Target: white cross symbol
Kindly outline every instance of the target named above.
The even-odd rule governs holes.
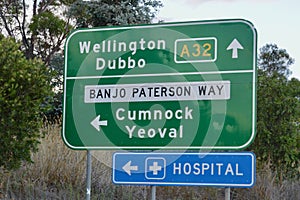
[[[162,167],[158,165],[158,162],[153,162],[153,165],[151,166],[149,166],[149,170],[154,172],[152,173],[155,175],[159,174],[158,173],[158,171],[162,170]]]

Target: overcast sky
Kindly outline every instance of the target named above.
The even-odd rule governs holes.
[[[241,18],[251,21],[257,29],[258,37],[258,49],[267,43],[275,43],[281,48],[286,49],[289,54],[295,59],[295,63],[291,69],[293,73],[291,77],[296,77],[300,80],[300,1],[298,0],[161,0],[164,5],[160,10],[158,17],[166,22],[184,21],[224,19]]]

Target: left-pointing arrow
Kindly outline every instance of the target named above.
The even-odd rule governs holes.
[[[92,120],[90,124],[98,131],[100,131],[100,126],[107,126],[107,120],[100,120],[100,115],[98,115],[93,121]]]
[[[131,165],[131,161],[127,162],[122,168],[128,175],[131,175],[131,171],[137,171],[138,170],[138,166],[133,166]]]

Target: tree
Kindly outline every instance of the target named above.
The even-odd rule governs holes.
[[[2,34],[14,38],[19,41],[21,44],[20,48],[28,59],[37,58],[41,58],[47,66],[53,55],[62,50],[63,43],[67,35],[72,28],[70,24],[70,19],[64,17],[64,7],[75,1],[73,0],[35,0],[31,1],[25,0],[12,0],[6,1],[0,0],[0,29]],[[27,3],[33,3],[30,5]]]
[[[146,23],[150,23],[157,11],[162,5],[160,1],[156,0],[92,0],[88,1],[78,0],[34,0],[30,1],[26,0],[0,0],[0,33],[13,38],[21,44],[20,48],[24,53],[27,59],[40,58],[52,72],[52,80],[51,84],[56,92],[54,99],[54,109],[48,113],[51,121],[51,117],[62,112],[61,108],[62,106],[61,98],[62,94],[62,79],[64,62],[63,55],[63,44],[69,32],[76,27],[90,27],[112,25],[120,25]]]
[[[25,0],[0,0],[0,27],[1,33],[7,36],[12,37],[21,42],[21,49],[29,60],[36,57],[40,58],[48,65],[57,53],[61,53],[63,43],[69,32],[75,27],[90,27],[112,25],[120,25],[144,23],[150,23],[157,11],[162,5],[160,1],[156,0],[97,0],[93,1],[71,0],[35,0],[31,1]]]
[[[259,68],[263,71],[268,75],[272,75],[275,73],[287,77],[291,74],[291,70],[290,72],[289,68],[293,63],[294,65],[294,59],[290,57],[290,56],[285,49],[279,49],[278,45],[272,44],[267,44],[260,49],[261,53],[259,57],[258,64]]]
[[[300,93],[300,81],[294,78],[290,80],[287,78],[290,73],[289,67],[295,62],[286,51],[287,50],[277,48],[279,46],[272,44],[268,44],[261,48],[258,60],[259,69],[258,70],[257,103],[257,136],[254,143],[251,147],[257,155],[257,159],[263,163],[267,160],[271,161],[271,168],[279,173],[277,174],[292,172],[293,174],[297,173],[300,158],[299,139],[299,133],[300,105],[299,101]]]
[[[6,38],[0,35],[0,120],[0,132],[1,136],[0,145],[0,167],[8,170],[18,168],[22,161],[31,161],[31,152],[37,151],[38,140],[41,136],[40,129],[42,121],[42,112],[47,110],[48,107],[45,103],[50,96],[51,98],[51,91],[48,71],[41,60],[35,59],[28,60],[19,49],[20,46],[12,38]]]
[[[50,83],[52,87],[56,92],[53,100],[52,98],[53,106],[53,110],[46,113],[48,115],[48,120],[51,120],[54,114],[62,114],[61,105],[62,87],[63,55],[63,44],[66,37],[73,27],[70,23],[70,19],[65,16],[67,7],[76,0],[34,0],[30,1],[26,0],[0,0],[0,34],[13,38],[20,43],[20,49],[28,59],[40,58],[52,73],[49,73],[52,81]],[[58,58],[59,57],[62,62],[58,66],[54,66]]]
[[[41,135],[39,131],[41,120],[41,112],[53,115],[61,113],[62,76],[64,63],[63,54],[63,44],[69,32],[75,27],[87,27],[103,25],[116,25],[146,23],[150,23],[161,5],[160,1],[152,0],[101,0],[86,2],[79,0],[0,0],[0,33],[9,38],[1,36],[0,47],[0,123],[0,131],[1,135],[0,146],[0,166],[9,169],[17,168],[20,164],[22,160],[30,161],[30,152],[37,150],[38,139]],[[53,97],[50,88],[56,90],[54,101],[54,109],[50,113],[46,112],[47,102]],[[18,42],[19,45],[15,44],[14,40]]]
[[[147,24],[151,22],[157,13],[158,9],[163,5],[159,0],[100,0],[96,1],[77,1],[71,5],[69,10],[67,14],[75,20],[75,27],[92,27],[112,25],[118,25],[141,24]]]

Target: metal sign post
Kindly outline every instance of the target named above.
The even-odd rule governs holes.
[[[225,200],[230,200],[230,187],[226,187],[225,190]]]
[[[90,200],[91,194],[91,173],[92,165],[91,158],[91,154],[90,150],[87,150],[87,156],[86,171],[86,200]]]
[[[156,200],[156,186],[151,186],[151,200]]]

